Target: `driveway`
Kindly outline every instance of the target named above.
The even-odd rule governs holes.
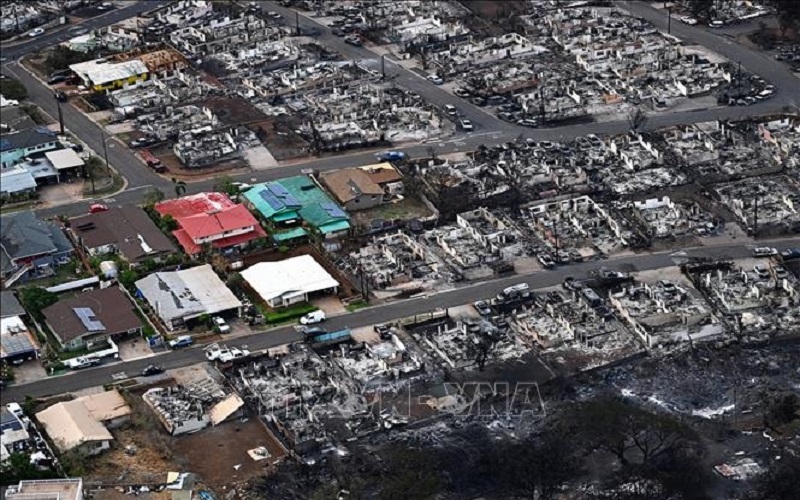
[[[72,182],[62,182],[58,184],[42,187],[39,191],[41,205],[43,208],[52,207],[73,203],[77,201],[83,200],[84,181],[80,181],[72,180]]]

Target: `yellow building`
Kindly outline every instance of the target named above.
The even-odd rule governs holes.
[[[70,69],[83,81],[83,85],[95,91],[100,92],[118,89],[135,85],[149,78],[149,72],[147,67],[141,60],[137,59],[121,62],[110,62],[104,59],[95,60],[71,65]]]

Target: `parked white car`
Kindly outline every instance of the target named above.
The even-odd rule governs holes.
[[[309,313],[305,315],[300,318],[300,323],[304,325],[308,325],[323,322],[326,320],[326,315],[324,311],[320,310],[316,310]]]
[[[36,37],[41,35],[45,33],[45,30],[42,28],[36,28],[32,30],[28,33],[29,38],[30,37]]]
[[[682,22],[688,25],[694,25],[698,24],[698,20],[690,16],[682,16],[680,19]]]
[[[250,351],[246,349],[231,348],[225,352],[220,355],[219,360],[220,362],[225,363],[231,362],[237,359],[240,359],[246,357],[250,354]]]
[[[777,249],[770,247],[758,247],[753,250],[753,257],[769,257],[777,255],[778,253]]]
[[[77,370],[97,366],[102,363],[102,359],[87,357],[79,357],[71,359],[65,361],[64,364],[73,370]]]
[[[226,346],[222,346],[222,347],[215,343],[216,344],[212,344],[205,348],[205,355],[208,361],[215,361],[220,359],[223,354],[228,355],[230,351]]]
[[[442,78],[440,77],[436,74],[431,74],[427,76],[427,79],[435,85],[441,85],[444,83]]]
[[[231,330],[230,326],[226,322],[222,317],[216,316],[212,318],[212,320],[215,330],[222,334],[229,333]]]

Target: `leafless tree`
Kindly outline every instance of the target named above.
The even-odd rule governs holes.
[[[632,133],[637,133],[641,132],[646,125],[648,119],[647,115],[641,108],[637,107],[628,113],[628,122]]]

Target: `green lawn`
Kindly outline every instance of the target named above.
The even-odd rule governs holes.
[[[355,301],[351,303],[346,306],[345,307],[348,312],[354,312],[369,305],[368,303],[362,300],[358,300],[360,301]]]
[[[319,308],[307,303],[300,303],[285,308],[277,309],[262,309],[262,313],[264,316],[267,324],[273,325],[288,322],[298,318],[310,312],[317,310]]]

